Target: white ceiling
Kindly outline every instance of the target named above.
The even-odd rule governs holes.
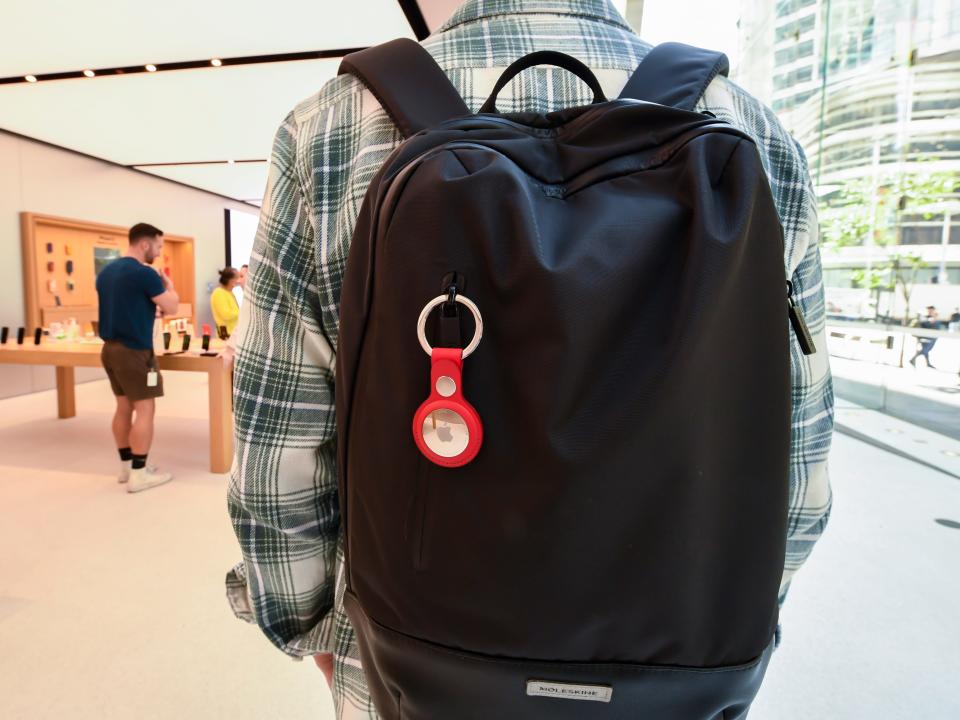
[[[3,21],[0,25],[0,77],[93,68],[241,56],[367,46],[412,33],[398,2],[390,0],[153,0],[3,0]]]
[[[160,167],[144,169],[150,173],[196,187],[257,205],[261,204],[267,177],[267,163],[243,163],[235,165],[195,165]]]
[[[274,131],[294,104],[336,74],[339,59],[326,59],[114,76],[91,79],[0,85],[0,123],[6,129],[73,148],[126,165],[153,163],[268,158]]]
[[[125,165],[268,159],[274,133],[282,119],[297,102],[313,93],[337,73],[338,58],[85,78],[0,85],[0,128]],[[0,77],[173,62],[363,47],[401,36],[414,36],[397,0],[165,0],[151,3],[111,0],[3,0],[4,9],[0,32]],[[266,183],[266,163],[186,164],[140,169],[230,197],[259,203]]]
[[[0,127],[5,129],[125,165],[165,163],[197,163],[234,160],[265,160],[269,157],[273,136],[281,121],[293,106],[336,74],[339,59],[328,59],[164,72],[29,84],[0,85]],[[266,179],[266,165],[211,165],[140,168],[245,201],[262,196]]]
[[[0,85],[0,128],[258,205],[266,184],[267,164],[273,137],[281,120],[296,103],[312,94],[336,74],[340,58],[332,58],[131,74]],[[3,10],[0,26],[0,78],[176,62],[368,47],[399,36],[415,36],[397,0],[44,0],[0,0]],[[434,30],[455,10],[462,0],[418,0],[429,29]],[[230,160],[258,160],[262,162],[226,164]],[[614,0],[621,11],[626,0]]]

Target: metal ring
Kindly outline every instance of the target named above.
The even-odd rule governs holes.
[[[459,294],[456,297],[456,302],[461,303],[469,309],[475,319],[475,333],[471,341],[463,351],[462,358],[466,358],[476,350],[482,337],[483,329],[483,321],[478,307],[468,298]],[[425,332],[426,320],[433,309],[449,300],[447,295],[441,295],[428,302],[421,312],[418,320],[417,335],[421,346],[428,355],[432,355],[432,348],[426,338]]]

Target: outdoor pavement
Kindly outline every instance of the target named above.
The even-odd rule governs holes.
[[[960,714],[960,480],[849,437],[837,433],[830,462],[835,507],[828,528],[807,564],[797,575],[782,614],[783,638],[749,720],[958,720]]]
[[[916,367],[909,364],[913,351],[905,352],[903,367],[899,367],[900,355],[899,344],[888,350],[884,345],[869,340],[831,337],[828,341],[831,354],[830,362],[837,396],[850,400],[866,408],[877,410],[960,441],[960,338],[947,338],[939,340],[931,353],[932,368],[928,367],[922,357],[916,360]],[[914,348],[914,342],[907,341],[908,348]],[[830,328],[839,332],[847,328]],[[856,337],[855,333],[864,331],[852,330],[851,334]],[[875,339],[884,336],[874,333]]]

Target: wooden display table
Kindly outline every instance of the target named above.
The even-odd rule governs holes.
[[[225,367],[222,357],[202,357],[195,350],[188,353],[157,356],[160,370],[204,372],[208,375],[210,455],[210,471],[214,473],[228,472],[232,463],[233,451],[233,430],[231,396],[231,368]],[[44,340],[38,347],[30,337],[22,346],[12,342],[0,346],[0,364],[51,365],[55,367],[59,419],[73,417],[76,413],[74,367],[101,367],[100,356],[102,343],[72,343]],[[222,342],[211,343],[211,350],[222,350]]]

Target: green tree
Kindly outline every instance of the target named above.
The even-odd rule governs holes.
[[[935,161],[935,157],[916,164],[917,169],[908,173],[883,172],[876,178],[857,178],[846,183],[820,209],[820,228],[823,245],[829,250],[865,244],[871,234],[874,246],[888,248],[886,260],[869,268],[853,271],[850,278],[856,286],[868,288],[873,291],[878,308],[881,293],[899,290],[905,304],[903,323],[910,324],[910,300],[918,273],[926,264],[919,255],[899,248],[903,214],[920,215],[926,219],[933,217],[930,207],[949,199],[956,190],[960,177],[957,172],[929,170],[922,165]]]
[[[850,276],[854,287],[869,289],[873,298],[873,306],[879,315],[881,293],[892,292],[896,288],[890,281],[889,267],[872,266],[869,271],[865,268],[854,269]]]
[[[909,325],[911,321],[910,302],[914,286],[919,270],[927,266],[920,255],[913,252],[900,251],[893,253],[888,261],[891,281],[895,288],[899,288],[904,299],[905,305],[903,320],[903,325]]]

